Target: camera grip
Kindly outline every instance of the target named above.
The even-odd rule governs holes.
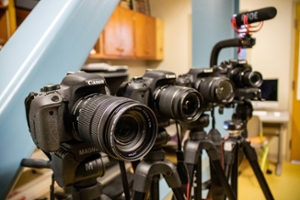
[[[62,117],[63,115],[63,108],[60,106],[63,104],[56,104],[55,106],[47,107],[43,107],[37,112],[35,117],[33,129],[34,129],[31,133],[35,143],[38,147],[47,152],[54,152],[60,149],[60,135],[59,133],[64,130]]]

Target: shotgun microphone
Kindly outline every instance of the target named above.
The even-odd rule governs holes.
[[[264,8],[247,12],[245,12],[234,15],[231,17],[236,19],[236,24],[239,28],[242,25],[244,25],[244,16],[246,15],[248,18],[248,24],[262,21],[271,19],[275,17],[277,13],[277,11],[275,7],[268,7]]]

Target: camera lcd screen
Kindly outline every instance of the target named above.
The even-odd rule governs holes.
[[[266,100],[267,101],[278,101],[278,79],[265,79],[262,84],[259,88],[261,89],[262,98]]]

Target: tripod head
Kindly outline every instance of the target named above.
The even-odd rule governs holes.
[[[155,143],[151,150],[150,151],[146,156],[145,154],[144,160],[147,161],[163,161],[165,158],[165,153],[163,149],[163,145],[167,144],[168,140],[169,142],[171,138],[167,131],[166,131],[164,127],[159,127],[158,129],[158,133],[156,138]]]
[[[105,174],[105,165],[109,161],[107,157],[100,154],[96,149],[89,146],[84,143],[73,143],[75,144],[61,143],[61,149],[57,152],[49,154],[51,155],[50,166],[54,173],[55,179],[59,186],[63,187],[66,186],[74,185],[75,183],[83,181],[87,179],[101,177]]]
[[[237,119],[232,119],[234,120],[228,120],[224,122],[224,127],[227,132],[228,132],[230,137],[236,137],[241,136],[241,135],[243,131],[243,122],[241,120]]]
[[[62,143],[59,151],[51,154],[51,158],[50,165],[52,170],[54,174],[54,178],[60,187],[73,186],[72,193],[72,198],[77,200],[88,199],[92,199],[99,198],[102,194],[102,189],[101,185],[97,182],[97,178],[103,176],[105,172],[105,166],[108,162],[108,158],[100,154],[98,150],[89,146],[85,143]]]
[[[193,121],[195,122],[185,123],[181,123],[181,126],[186,130],[190,130],[190,139],[193,140],[205,139],[207,135],[205,131],[204,132],[204,128],[208,126],[209,124],[209,115],[202,113],[198,119],[199,120]]]
[[[236,120],[241,121],[242,131],[242,136],[246,138],[248,137],[247,124],[248,120],[250,120],[253,114],[253,107],[251,102],[249,99],[245,99],[242,101],[238,101],[235,112],[232,116],[232,120]],[[236,123],[238,123],[237,121]]]
[[[236,110],[232,117],[234,119],[238,119],[244,121],[249,121],[247,120],[251,119],[253,112],[253,107],[251,101],[247,99],[246,99],[242,101],[239,101],[237,104]]]

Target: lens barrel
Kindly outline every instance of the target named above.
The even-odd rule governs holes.
[[[183,121],[193,121],[197,120],[200,116],[202,111],[201,108],[202,97],[200,93],[196,90],[192,88],[177,86],[170,85],[166,85],[159,88],[155,91],[154,98],[154,105],[156,112],[163,117],[167,117],[173,119]]]
[[[235,84],[237,88],[246,87],[253,87],[257,88],[262,84],[263,80],[262,74],[256,71],[252,71],[252,69],[251,68],[247,68],[243,69],[244,68],[236,68],[232,70],[232,75],[231,79]]]
[[[234,83],[227,78],[223,77],[207,77],[200,80],[198,86],[198,90],[204,98],[205,101],[208,102],[225,103],[229,103],[233,100],[234,96]]]
[[[250,71],[252,72],[246,72],[242,78],[242,80],[244,84],[245,85],[251,87],[257,87],[261,86],[262,82],[263,82],[263,78],[261,74],[261,73],[254,71]]]
[[[74,118],[73,122],[76,134],[80,139],[88,143],[114,158],[121,160],[133,161],[141,158],[147,154],[155,143],[158,128],[156,117],[152,110],[145,105],[131,99],[100,94],[93,94],[79,100],[74,108],[73,116]]]

